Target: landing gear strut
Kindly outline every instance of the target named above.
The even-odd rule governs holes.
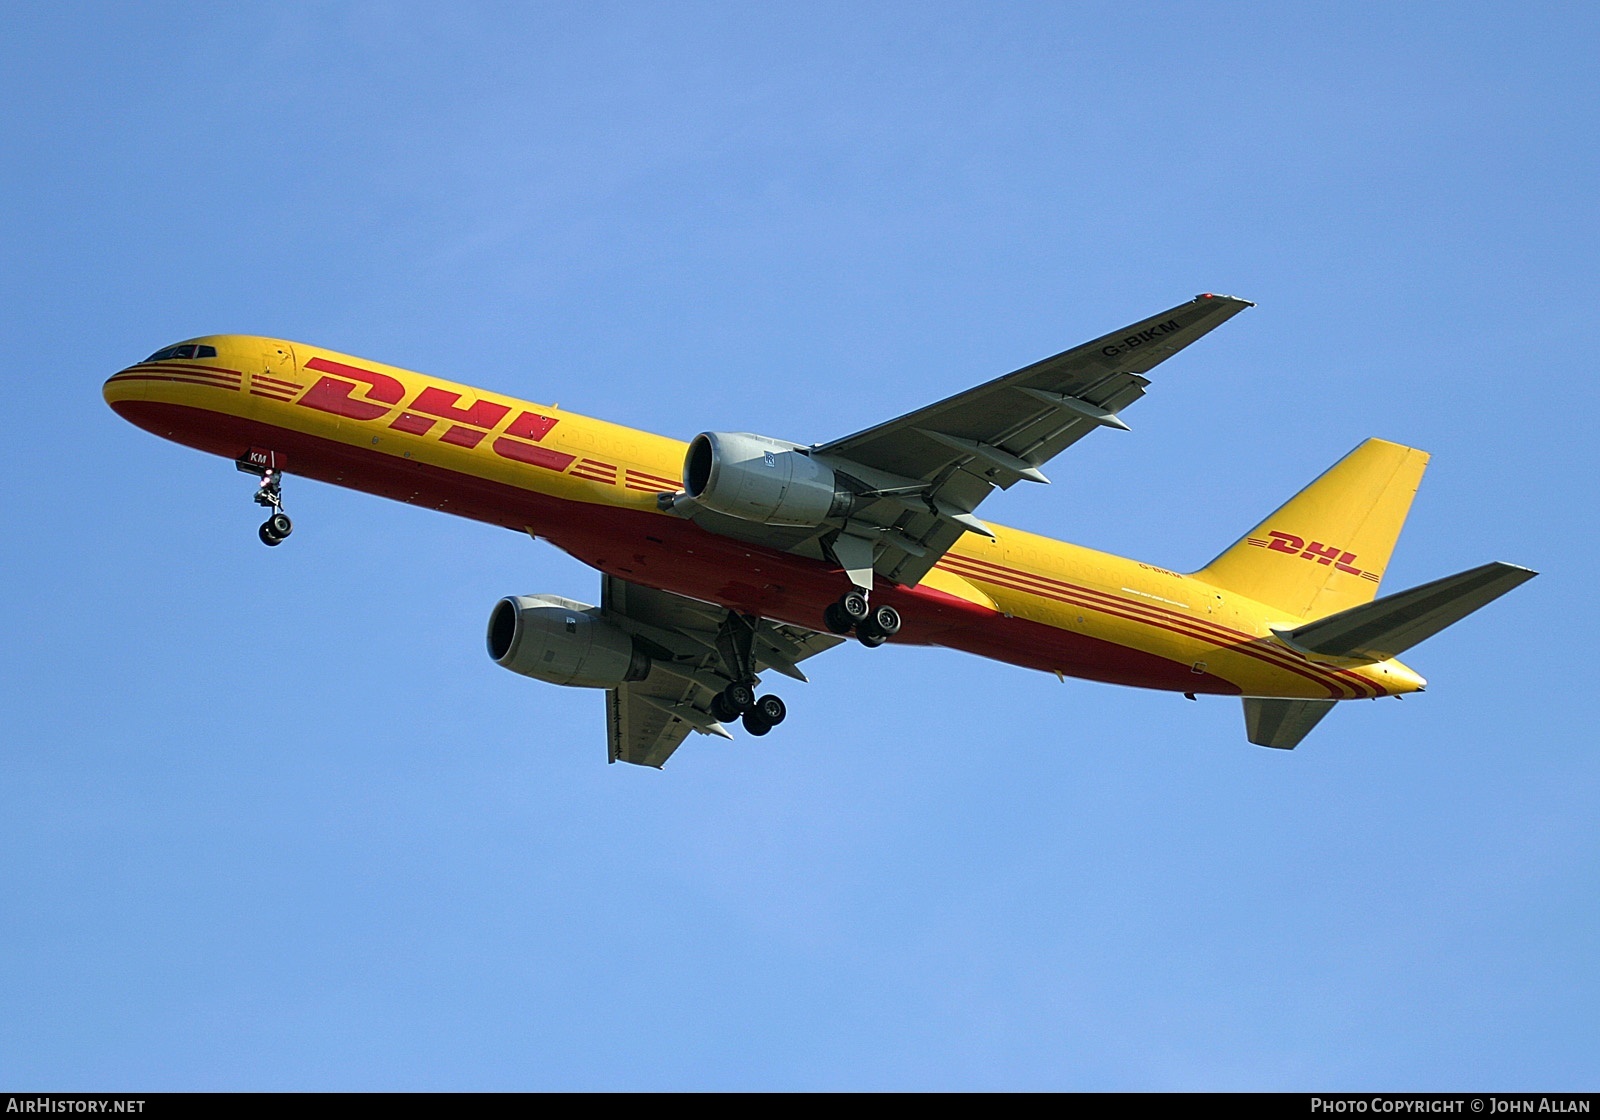
[[[292,521],[283,510],[282,487],[282,470],[277,467],[275,454],[252,450],[235,462],[237,469],[254,474],[261,480],[253,501],[271,511],[266,521],[259,527],[258,536],[265,545],[275,547],[290,535],[293,529]]]
[[[719,723],[741,722],[748,734],[763,736],[784,720],[787,714],[784,702],[775,695],[757,696],[754,650],[754,638],[760,620],[730,611],[717,635],[717,649],[731,679],[729,684],[712,698],[709,711]]]
[[[853,630],[862,645],[872,648],[882,644],[897,633],[901,627],[900,615],[892,606],[882,605],[871,609],[866,592],[853,587],[837,601],[824,609],[824,622],[829,630],[838,634],[847,634]]]
[[[282,472],[273,468],[263,472],[260,485],[254,497],[255,503],[269,508],[272,512],[258,530],[258,535],[264,544],[275,547],[292,533],[292,520],[284,513],[281,490]]]

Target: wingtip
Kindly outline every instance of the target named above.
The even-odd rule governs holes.
[[[1204,292],[1195,297],[1196,301],[1211,300],[1219,300],[1233,302],[1249,307],[1254,307],[1257,303],[1236,296],[1218,293]]]

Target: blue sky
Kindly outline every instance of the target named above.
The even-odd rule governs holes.
[[[1593,498],[1600,17],[1591,5],[373,5],[11,6],[0,19],[0,222],[5,630],[0,657],[0,1086],[92,1089],[1003,1088],[1593,1088],[1600,1054]],[[703,429],[752,430],[808,443],[856,430],[1209,290],[1260,303],[1162,369],[1127,433],[1086,439],[1050,468],[1055,484],[996,495],[985,516],[1179,569],[1195,569],[1362,438],[1382,435],[1435,455],[1384,586],[1393,590],[1495,558],[1544,574],[1408,658],[1432,683],[1425,697],[1342,706],[1293,754],[1247,746],[1238,704],[1068,683],[940,650],[843,648],[786,692],[791,719],[766,740],[689,741],[662,773],[605,764],[601,695],[527,682],[488,663],[480,634],[499,595],[549,591],[592,601],[598,580],[573,559],[504,531],[291,478],[292,543],[262,549],[246,477],[119,421],[99,397],[108,374],[176,338],[230,330],[299,339],[686,438]]]

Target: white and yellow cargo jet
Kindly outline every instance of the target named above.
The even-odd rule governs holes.
[[[764,670],[805,681],[799,663],[851,637],[867,647],[896,642],[944,646],[1059,675],[1184,693],[1240,695],[1250,742],[1292,749],[1338,701],[1420,692],[1426,682],[1396,656],[1535,575],[1526,568],[1496,562],[1377,599],[1382,576],[1428,459],[1426,452],[1370,438],[1197,573],[1184,574],[992,524],[975,512],[994,489],[1045,481],[1044,464],[1098,428],[1127,429],[1122,414],[1147,391],[1151,369],[1252,304],[1209,293],[1145,320],[909,414],[843,438],[808,445],[750,433],[704,432],[687,443],[304,344],[238,334],[201,337],[165,348],[109,378],[104,397],[122,417],[154,433],[231,460],[260,479],[254,499],[271,512],[258,534],[270,546],[290,536],[280,488],[287,472],[465,516],[546,539],[603,573],[598,607],[550,594],[504,597],[490,611],[486,646],[496,664],[549,683],[606,690],[609,759],[660,767],[691,731],[729,737],[729,723],[762,736],[785,718],[783,701],[758,689]]]

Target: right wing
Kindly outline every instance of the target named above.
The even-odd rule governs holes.
[[[1184,304],[898,418],[815,448],[812,453],[848,474],[855,464],[908,484],[887,489],[899,492],[857,510],[858,526],[845,526],[844,537],[856,533],[875,542],[873,566],[879,574],[903,584],[915,584],[966,531],[987,532],[971,514],[995,488],[1008,488],[1021,480],[1048,481],[1038,468],[1097,427],[1127,428],[1117,414],[1144,395],[1149,370],[1253,304],[1231,296],[1204,294]]]
[[[995,488],[1008,488],[1020,480],[1047,481],[1039,467],[1098,427],[1127,428],[1118,413],[1144,395],[1147,371],[1253,304],[1235,297],[1205,294],[1152,317],[900,417],[834,441],[795,450],[827,465],[852,496],[849,511],[813,526],[765,524],[719,512],[687,500],[684,491],[657,497],[662,509],[673,509],[710,532],[837,564],[856,585],[870,589],[874,575],[914,587],[964,533],[990,534],[973,511]]]
[[[731,681],[727,644],[731,639],[730,626],[748,625],[751,620],[731,620],[728,609],[609,576],[603,576],[601,609],[605,618],[633,634],[650,648],[653,663],[649,677],[607,691],[608,759],[660,768],[691,731],[732,738],[709,712],[710,699]],[[758,672],[767,668],[804,681],[798,662],[843,642],[843,638],[765,619],[753,620],[752,652]]]
[[[837,456],[909,478],[930,480],[974,454],[967,442],[1002,449],[1018,463],[1002,467],[980,460],[976,468],[991,479],[990,485],[975,493],[973,505],[994,486],[1005,488],[1037,473],[1037,467],[1099,426],[1124,427],[1115,415],[1142,395],[1148,382],[1142,375],[1252,304],[1234,297],[1206,294],[1111,334],[1083,344],[893,420],[817,447],[818,454]]]

